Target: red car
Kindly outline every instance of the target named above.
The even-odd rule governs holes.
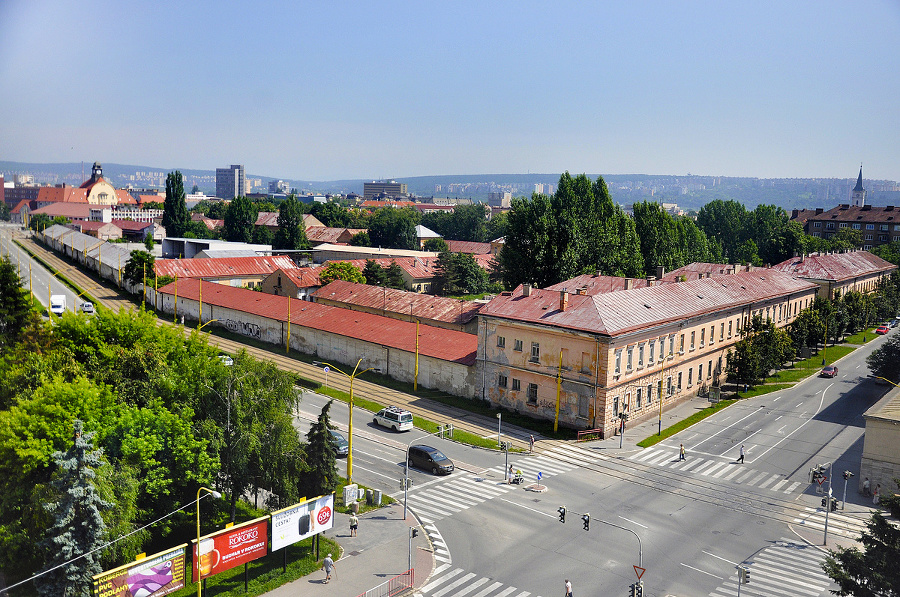
[[[826,377],[830,377],[835,378],[838,373],[838,368],[834,366],[825,366],[821,372],[821,376]]]
[[[883,326],[883,325],[876,328],[875,333],[877,334],[884,335],[888,333],[889,331],[889,327],[887,326]]]

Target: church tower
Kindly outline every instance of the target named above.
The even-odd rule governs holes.
[[[851,195],[851,205],[855,207],[864,207],[867,191],[863,188],[862,165],[861,165],[856,185],[852,190]]]

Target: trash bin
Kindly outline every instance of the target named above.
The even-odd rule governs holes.
[[[353,502],[350,507],[351,511],[355,514],[358,514],[359,510],[359,502]]]
[[[378,489],[375,489],[373,493],[373,499],[374,503],[373,505],[377,506],[381,506],[382,498],[382,491]]]

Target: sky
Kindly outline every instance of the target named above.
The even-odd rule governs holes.
[[[0,160],[27,162],[104,162],[141,165],[161,169],[208,169],[243,163],[249,174],[313,181],[453,174],[536,173],[642,174],[854,178],[862,162],[866,179],[900,180],[900,0],[781,2],[621,1],[411,2],[178,0],[0,0],[0,77],[4,90],[0,106]]]

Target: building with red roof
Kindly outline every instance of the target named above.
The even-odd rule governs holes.
[[[280,296],[290,296],[297,299],[310,300],[311,294],[322,285],[319,276],[325,266],[318,266],[287,269],[278,269],[264,278],[260,285],[260,290],[265,293]]]
[[[898,269],[895,265],[867,251],[857,250],[843,252],[803,255],[788,259],[770,268],[788,274],[794,277],[810,281],[820,285],[819,295],[832,300],[838,292],[843,295],[852,290],[865,293],[874,292],[882,280]]]
[[[288,256],[257,256],[255,257],[233,257],[194,259],[159,259],[155,261],[155,276],[167,276],[175,278],[195,278],[226,285],[253,288],[259,285],[266,276],[279,269],[292,269],[296,266]]]

